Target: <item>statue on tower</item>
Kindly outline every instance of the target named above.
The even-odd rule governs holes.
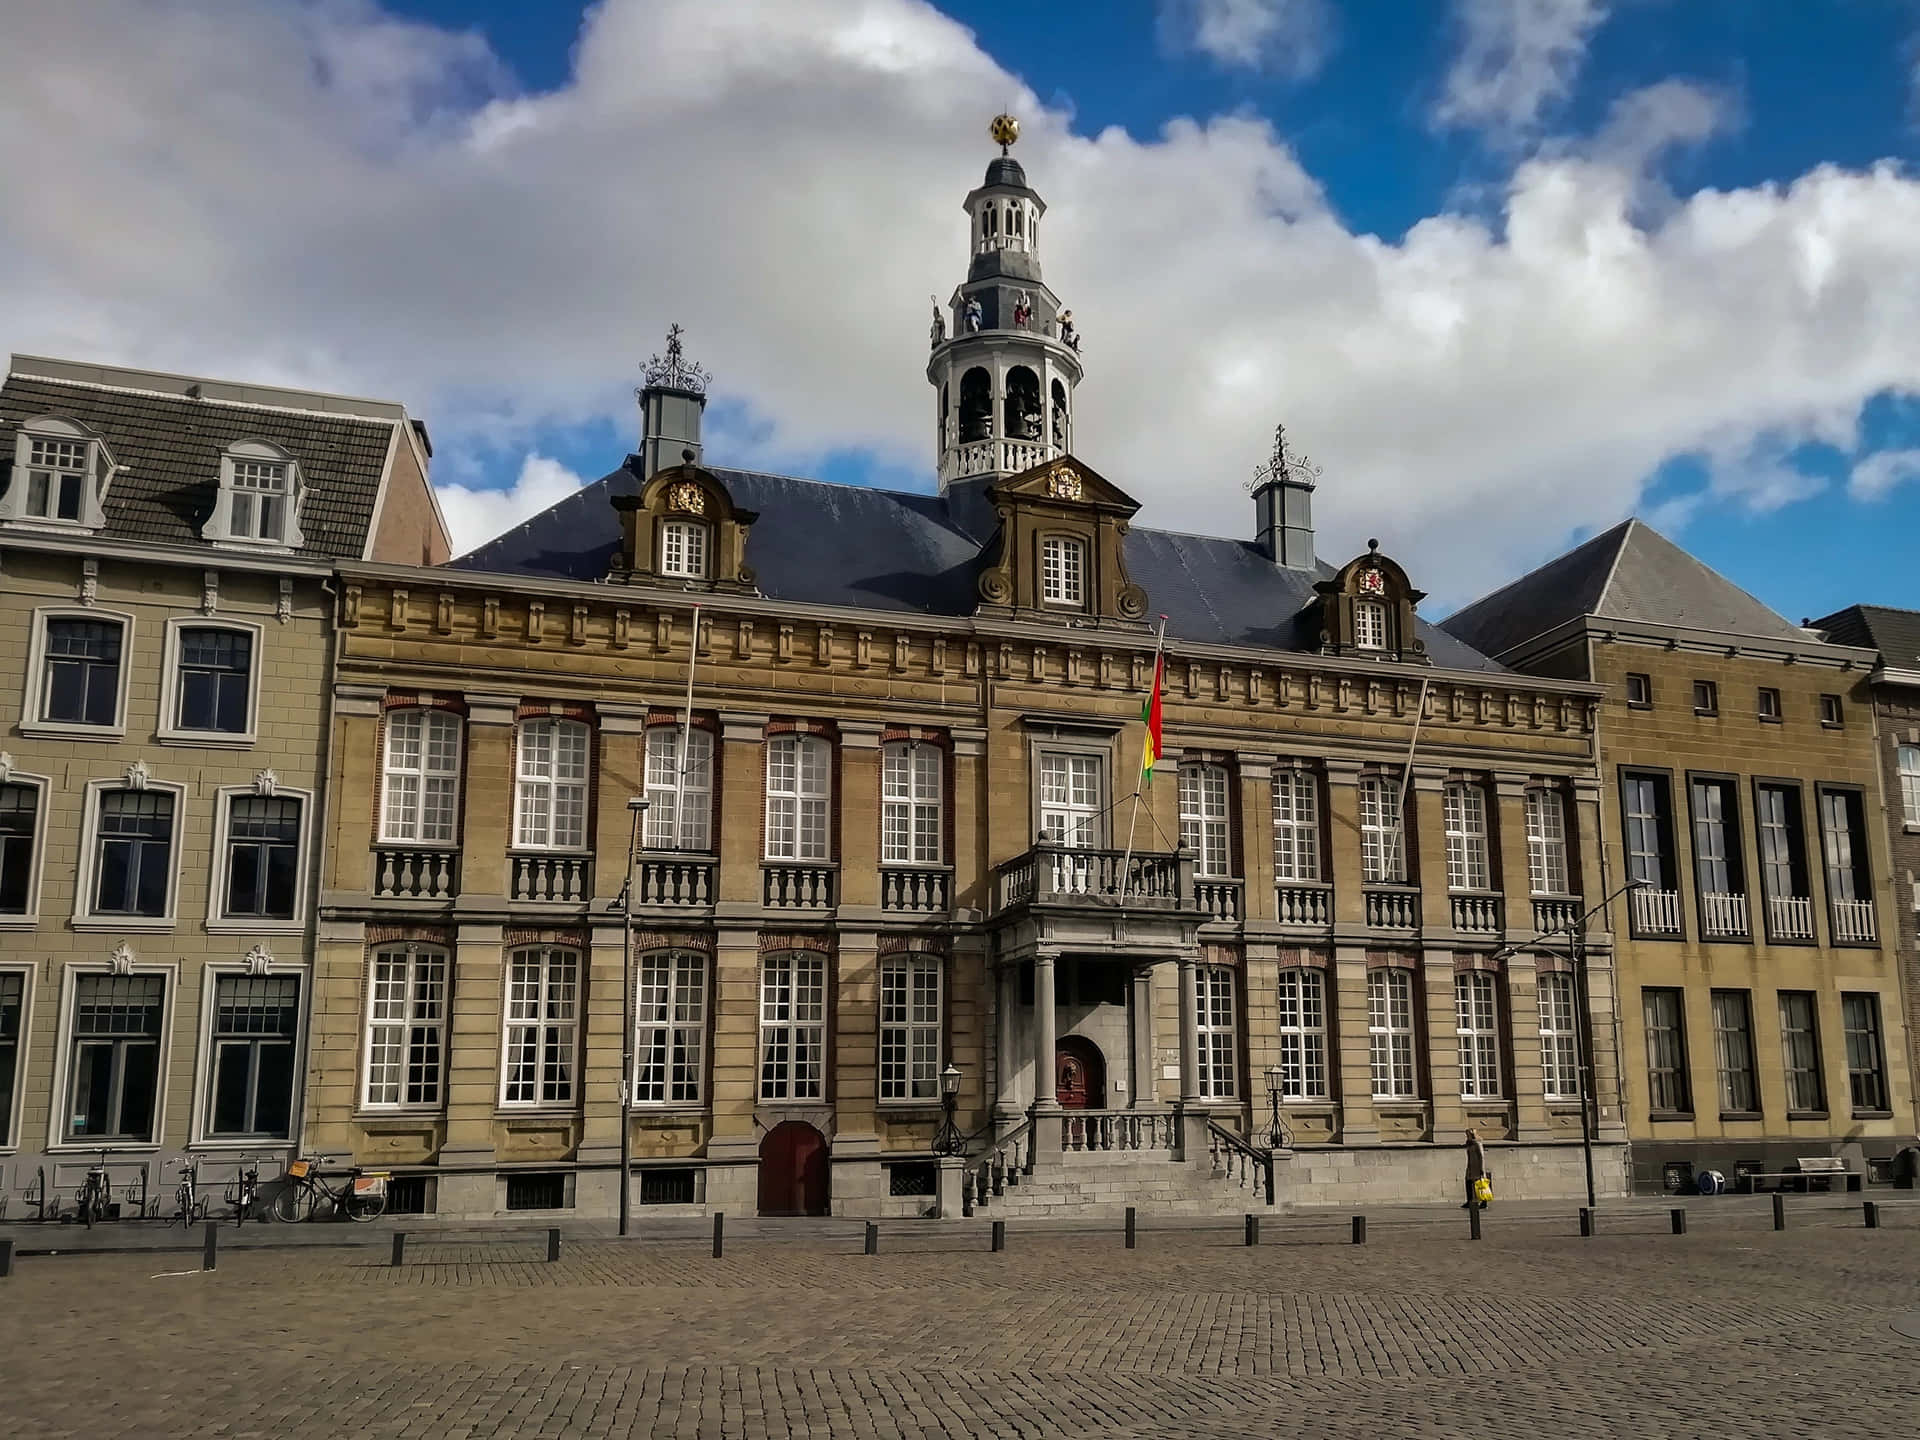
[[[1033,309],[1033,298],[1030,290],[1022,289],[1016,296],[1013,312],[1014,327],[1022,329],[1028,328]]]
[[[936,296],[932,296],[932,322],[930,330],[930,349],[936,349],[946,340],[946,320]]]
[[[983,322],[983,308],[978,295],[971,295],[966,298],[963,312],[968,333],[976,333],[981,330]]]
[[[1058,317],[1059,337],[1066,346],[1077,354],[1080,349],[1080,337],[1070,309],[1062,309]]]

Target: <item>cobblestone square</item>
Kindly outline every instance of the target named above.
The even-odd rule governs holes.
[[[1662,1209],[1609,1213],[1597,1238],[1580,1240],[1568,1218],[1491,1216],[1477,1245],[1451,1216],[1377,1224],[1364,1248],[1348,1244],[1345,1219],[1268,1221],[1260,1247],[1244,1248],[1239,1229],[1143,1229],[1132,1253],[1117,1232],[1011,1231],[1006,1254],[988,1254],[986,1225],[886,1227],[878,1256],[864,1256],[859,1226],[740,1224],[720,1261],[691,1227],[629,1241],[568,1238],[560,1262],[546,1265],[541,1236],[412,1240],[404,1269],[388,1268],[385,1237],[357,1248],[226,1249],[212,1274],[183,1252],[22,1257],[0,1288],[0,1368],[8,1432],[36,1437],[361,1435],[383,1437],[950,1437],[1558,1436],[1905,1433],[1919,1348],[1889,1326],[1920,1306],[1920,1210],[1889,1210],[1886,1229],[1864,1230],[1858,1207],[1796,1207],[1790,1229],[1774,1234],[1761,1208],[1695,1210],[1691,1234],[1671,1236]]]

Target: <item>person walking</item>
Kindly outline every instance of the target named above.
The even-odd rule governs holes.
[[[1465,1133],[1465,1156],[1466,1160],[1465,1189],[1466,1198],[1461,1208],[1469,1208],[1475,1205],[1485,1209],[1485,1202],[1476,1199],[1476,1183],[1486,1176],[1484,1148],[1475,1128],[1468,1128]]]

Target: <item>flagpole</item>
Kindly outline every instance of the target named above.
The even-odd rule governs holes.
[[[680,849],[680,838],[685,832],[684,817],[684,782],[690,763],[690,734],[695,672],[700,634],[700,604],[695,603],[692,614],[692,634],[690,648],[685,703],[682,721],[675,789],[674,826],[675,832],[671,839],[671,848]]]
[[[1143,740],[1142,764],[1136,779],[1136,788],[1132,798],[1133,803],[1122,867],[1122,886],[1119,903],[1124,907],[1130,883],[1131,863],[1144,777],[1149,773],[1147,769],[1147,749],[1152,743],[1150,722]],[[1160,685],[1167,617],[1162,614],[1156,641],[1148,703],[1150,708]]]
[[[1420,733],[1430,682],[1428,676],[1423,678],[1399,793],[1395,818],[1396,844],[1400,851],[1401,869],[1405,871],[1405,840],[1404,807],[1411,776],[1411,769]]]

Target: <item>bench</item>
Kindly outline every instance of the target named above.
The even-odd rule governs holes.
[[[1775,1190],[1783,1192],[1792,1189],[1808,1194],[1817,1185],[1821,1191],[1829,1191],[1837,1178],[1845,1181],[1845,1190],[1854,1191],[1861,1188],[1860,1177],[1849,1168],[1845,1160],[1838,1156],[1796,1157],[1793,1169],[1774,1172],[1756,1171],[1741,1171],[1735,1179],[1739,1193],[1761,1193],[1764,1182],[1772,1182]]]

